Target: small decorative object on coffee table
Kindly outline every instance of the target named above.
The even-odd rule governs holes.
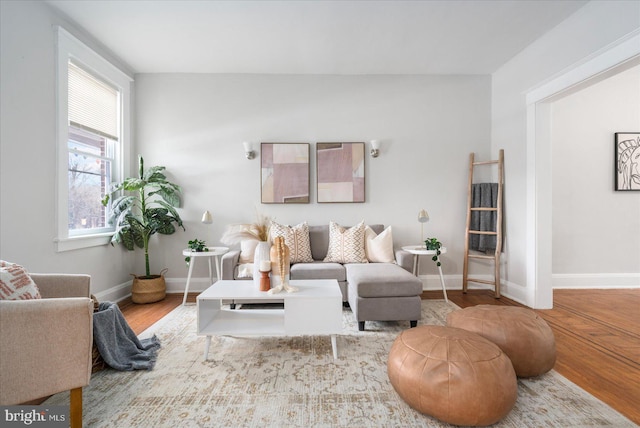
[[[271,281],[269,275],[270,270],[271,272],[271,262],[267,260],[263,260],[260,264],[260,276],[261,274],[260,283],[260,291],[265,292],[271,290]]]
[[[290,251],[284,240],[284,237],[279,236],[274,239],[274,244],[271,249],[270,256],[272,263],[272,273],[278,273],[276,274],[272,274],[272,281],[275,287],[268,291],[270,294],[277,293],[283,290],[290,292],[294,292],[298,289],[289,285],[290,265]]]

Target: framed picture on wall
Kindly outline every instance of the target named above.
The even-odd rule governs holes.
[[[310,147],[309,143],[261,143],[261,202],[265,204],[278,204],[309,203],[310,199]]]
[[[615,134],[615,191],[640,191],[640,132],[621,132]]]
[[[365,202],[365,164],[364,159],[365,145],[362,141],[353,143],[317,143],[316,148],[317,182],[317,195],[318,203],[354,202]]]

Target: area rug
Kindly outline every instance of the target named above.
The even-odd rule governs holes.
[[[93,374],[90,385],[84,389],[84,426],[89,427],[367,427],[447,427],[451,426],[413,410],[397,394],[388,380],[386,367],[388,352],[397,335],[409,326],[407,322],[367,322],[366,331],[360,332],[349,308],[343,311],[344,334],[337,338],[339,358],[334,360],[329,337],[316,336],[255,338],[213,337],[208,361],[204,361],[205,338],[196,335],[196,306],[180,306],[142,334],[141,338],[157,334],[162,344],[154,371],[121,372],[109,369]],[[553,371],[540,377],[518,381],[518,398],[514,409],[495,427],[633,427],[637,425]],[[446,314],[458,307],[442,300],[424,300],[420,324],[444,324]],[[68,404],[68,393],[52,396],[45,404],[56,405]]]

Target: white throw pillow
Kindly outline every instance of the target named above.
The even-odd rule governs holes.
[[[33,281],[26,270],[22,266],[12,263],[0,260],[0,300],[18,300],[41,299],[38,287]]]
[[[334,222],[330,222],[329,235],[329,245],[327,255],[324,262],[349,263],[368,263],[365,250],[365,229],[364,220],[357,225],[347,229]]]
[[[282,225],[273,221],[272,220],[270,230],[270,240],[273,242],[276,237],[281,236],[284,238],[285,244],[289,247],[290,253],[290,263],[310,263],[314,261],[311,252],[308,224],[305,222],[292,227],[287,225]]]
[[[241,241],[241,250],[239,258],[239,264],[253,263],[254,259],[255,251],[257,245],[258,245],[259,241],[254,239],[249,239]]]
[[[394,251],[393,250],[392,228],[390,226],[383,230],[380,234],[376,234],[369,226],[366,226],[365,231],[365,249],[367,258],[369,262],[378,263],[395,263]]]

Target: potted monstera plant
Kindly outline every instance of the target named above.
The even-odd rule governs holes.
[[[134,276],[132,291],[132,300],[136,303],[149,303],[161,300],[166,296],[166,287],[164,279],[164,270],[159,274],[151,274],[149,258],[149,238],[156,233],[166,235],[173,234],[178,226],[185,230],[183,223],[176,209],[180,204],[181,187],[169,181],[163,173],[165,166],[154,166],[145,170],[143,157],[139,156],[138,177],[126,179],[120,183],[114,184],[101,201],[104,206],[110,207],[109,216],[109,224],[116,227],[110,244],[120,243],[128,250],[132,251],[137,247],[144,249],[145,259],[145,276]]]

